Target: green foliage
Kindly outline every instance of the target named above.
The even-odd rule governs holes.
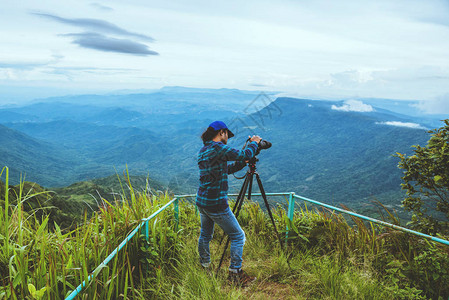
[[[44,287],[39,290],[36,290],[36,288],[32,283],[28,284],[28,288],[31,295],[32,299],[36,299],[38,300],[42,299],[44,295],[47,288],[48,287]]]
[[[33,208],[34,202],[30,202],[30,210],[25,210],[28,200],[37,199],[46,192],[25,192],[27,184],[20,184],[16,200],[10,202],[10,193],[15,187],[8,187],[8,171],[6,167],[6,182],[3,187],[4,199],[0,208],[0,269],[3,275],[0,282],[0,299],[38,299],[42,297],[50,299],[64,299],[68,293],[89,276],[94,270],[119,244],[138,223],[168,201],[168,194],[163,194],[158,196],[134,192],[128,177],[124,178],[129,189],[130,199],[123,198],[111,203],[104,200],[104,205],[88,219],[86,214],[82,223],[72,230],[64,232],[57,223],[49,223],[51,214],[39,216],[40,208]],[[95,270],[98,275],[84,292],[86,298],[117,299],[127,294],[135,298],[142,293],[135,284],[145,281],[140,268],[138,254],[143,242],[139,239],[135,239],[129,245],[124,247],[121,251],[108,265]],[[161,229],[162,226],[173,227],[173,221],[166,217],[171,212],[167,211],[158,215],[164,222],[154,222],[154,232],[169,232],[169,229]],[[160,240],[159,250],[172,249],[171,239]],[[165,257],[174,251],[164,251]],[[153,277],[153,273],[145,277]]]
[[[399,168],[403,169],[403,181],[402,188],[407,191],[407,196],[402,203],[406,209],[413,212],[411,224],[414,228],[429,233],[434,234],[438,233],[443,234],[449,234],[449,119],[444,120],[445,125],[437,129],[430,131],[431,137],[425,147],[415,145],[414,155],[409,156],[398,153],[397,156],[401,159],[399,163]]]
[[[318,268],[311,273],[320,275],[315,278],[310,274],[304,277],[305,285],[318,289],[308,297],[336,299],[361,298],[374,299],[383,298],[406,299],[447,298],[449,294],[448,270],[447,266],[449,248],[443,245],[435,245],[414,236],[353,218],[351,226],[342,215],[331,213],[325,210],[309,211],[306,205],[304,208],[296,211],[292,222],[286,218],[285,212],[280,209],[274,210],[278,228],[284,235],[286,226],[290,228],[288,241],[287,256],[291,261],[279,270],[270,269],[267,275],[272,277],[287,278],[298,276],[291,270],[292,264],[301,253],[305,253],[309,262],[318,259],[320,263]],[[249,226],[251,231],[246,236],[262,240],[254,246],[259,256],[262,248],[266,248],[273,256],[269,256],[265,260],[270,261],[275,257],[283,257],[280,253],[273,254],[275,246],[278,244],[267,215],[265,214],[266,229],[269,233],[259,231],[261,220],[257,226]],[[253,214],[253,203],[243,207]],[[386,215],[394,216],[384,206]],[[248,225],[253,223],[247,219],[242,220]],[[305,266],[299,268],[304,271]],[[377,295],[379,289],[383,290]]]
[[[168,218],[161,220],[156,219],[149,228],[149,236],[148,241],[145,234],[141,235],[142,243],[143,244],[140,248],[139,256],[142,267],[146,272],[151,273],[155,272],[157,269],[161,269],[164,264],[176,266],[180,249],[182,245],[177,234],[173,229],[174,227],[167,223]],[[166,224],[159,224],[160,221]]]
[[[25,211],[23,197],[14,203],[9,201],[13,187],[0,186],[5,196],[0,209],[0,271],[5,275],[0,282],[0,299],[63,299],[92,273],[98,275],[82,292],[82,298],[91,299],[274,299],[435,299],[449,297],[449,255],[447,247],[435,245],[413,236],[353,219],[351,224],[340,215],[327,211],[311,210],[306,206],[296,211],[292,222],[281,207],[273,208],[274,219],[282,238],[288,233],[287,243],[280,246],[268,216],[257,203],[244,203],[239,220],[247,236],[244,254],[244,269],[258,280],[245,290],[227,284],[227,267],[215,274],[215,269],[203,270],[198,263],[197,242],[200,229],[198,216],[193,205],[180,201],[180,226],[176,229],[172,206],[166,209],[148,223],[148,241],[146,237],[146,226],[105,266],[95,269],[141,221],[170,200],[169,194],[154,195],[135,191],[127,173],[121,185],[129,186],[128,197],[112,202],[103,199],[103,203],[90,219],[85,214],[83,222],[71,231],[64,232],[56,222],[50,227],[50,215],[37,216],[36,210]],[[212,266],[217,266],[222,248],[217,244],[223,232],[217,228],[217,235],[211,244]],[[17,193],[30,199],[37,195],[23,192],[26,185],[22,184]]]
[[[82,217],[83,210],[78,203],[71,201],[67,201],[67,197],[62,197],[55,193],[47,190],[36,183],[28,182],[21,182],[20,184],[13,186],[9,185],[8,189],[10,208],[16,207],[21,201],[20,206],[25,216],[35,218],[41,221],[44,217],[49,216],[49,225],[52,229],[55,223],[65,229],[73,226],[77,223],[82,221]],[[5,189],[5,185],[0,179],[0,204],[4,201]]]
[[[419,286],[423,287],[423,290],[434,291],[435,295],[440,295],[445,293],[449,284],[449,253],[448,249],[440,249],[430,244],[427,249],[415,257],[414,258],[414,274]]]

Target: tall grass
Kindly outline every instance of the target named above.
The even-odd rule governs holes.
[[[180,227],[176,229],[172,208],[167,209],[150,222],[148,240],[142,235],[137,235],[106,265],[97,270],[96,276],[81,293],[79,299],[383,299],[423,299],[449,296],[449,261],[448,249],[401,232],[353,219],[351,224],[340,215],[324,210],[310,210],[305,206],[296,211],[293,220],[289,220],[281,207],[274,208],[273,213],[276,225],[282,237],[286,237],[286,228],[289,228],[287,243],[280,246],[270,220],[257,203],[245,202],[238,220],[246,232],[247,240],[244,252],[244,267],[247,272],[258,277],[257,281],[245,290],[228,284],[226,266],[217,275],[214,270],[203,270],[199,265],[196,247],[200,228],[198,215],[194,206],[186,202],[180,202]],[[82,222],[69,231],[49,222],[49,215],[23,210],[24,205],[39,193],[26,192],[22,184],[15,195],[8,187],[8,169],[4,168],[0,174],[5,180],[5,188],[1,190],[0,213],[0,299],[63,299],[82,282],[87,280],[94,270],[140,222],[170,200],[169,193],[153,195],[147,190],[140,192],[133,189],[127,173],[120,181],[123,195],[111,202],[103,199],[98,210],[89,218],[86,213]],[[211,244],[212,265],[217,266],[221,249],[218,243],[223,232],[217,228],[215,237]]]
[[[53,230],[49,230],[49,216],[45,215],[40,219],[36,217],[35,211],[24,213],[23,204],[38,194],[23,195],[21,185],[19,194],[15,195],[13,203],[8,187],[9,181],[8,168],[3,168],[1,175],[5,174],[5,183],[4,200],[0,209],[0,227],[1,233],[0,269],[3,273],[0,291],[0,299],[63,299],[80,283],[87,280],[91,273],[142,220],[170,200],[168,194],[155,195],[135,192],[129,181],[126,182],[131,192],[129,199],[122,198],[110,203],[103,199],[103,205],[89,220],[85,214],[84,222],[69,232],[64,232],[56,223]],[[136,285],[147,273],[139,268],[139,258],[142,254],[141,248],[145,240],[137,237],[130,243],[108,265],[102,268],[95,280],[91,281],[83,295],[89,299],[116,299],[130,297],[139,297],[140,289]],[[157,241],[153,239],[149,244],[159,243],[158,250],[163,251],[171,247],[166,240],[169,231],[174,237],[172,210],[168,209],[157,217],[151,225],[153,237],[160,236]]]

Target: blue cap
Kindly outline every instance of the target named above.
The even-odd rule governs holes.
[[[220,121],[215,121],[210,124],[209,123],[209,127],[211,127],[215,130],[226,129],[228,132],[228,138],[230,138],[234,136],[234,135],[229,129],[224,122]]]

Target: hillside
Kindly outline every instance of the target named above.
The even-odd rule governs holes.
[[[44,185],[55,185],[59,183],[58,174],[64,170],[68,174],[72,174],[73,170],[72,167],[76,160],[73,159],[74,153],[70,151],[67,151],[55,144],[50,143],[34,138],[23,133],[0,125],[0,157],[1,165],[10,167],[11,178],[13,178],[17,181],[21,173],[27,180],[39,182]]]
[[[9,197],[10,205],[16,206],[18,195],[27,195],[26,201],[22,204],[26,212],[30,213],[36,210],[34,214],[39,220],[46,215],[50,216],[50,225],[52,228],[55,221],[61,228],[68,228],[82,222],[85,213],[90,217],[93,213],[98,211],[101,206],[105,205],[103,199],[111,203],[124,198],[130,199],[130,191],[158,194],[166,192],[167,188],[159,182],[150,178],[143,176],[129,176],[129,182],[126,174],[118,174],[107,177],[86,181],[77,182],[65,187],[50,188],[41,186],[37,183],[26,181],[21,184],[9,186]],[[0,206],[4,207],[5,184],[0,178]]]
[[[51,190],[61,197],[65,197],[69,201],[75,202],[82,206],[89,205],[94,209],[96,209],[97,205],[102,203],[102,198],[103,198],[111,202],[118,199],[121,199],[123,195],[128,198],[130,189],[129,184],[123,175],[112,175],[108,177],[95,179],[88,181],[77,182],[65,187],[53,188]],[[133,190],[140,192],[156,193],[165,191],[166,187],[159,182],[150,178],[143,176],[131,176],[129,177]]]
[[[333,106],[345,106],[345,101],[326,101],[289,98],[278,98],[273,102],[265,95],[256,95],[236,90],[212,90],[173,88],[162,89],[149,94],[110,95],[106,96],[86,95],[46,99],[29,106],[4,109],[0,109],[0,114],[12,113],[6,121],[0,120],[4,125],[31,136],[42,145],[47,145],[53,152],[43,146],[34,150],[35,159],[14,168],[35,175],[35,170],[47,165],[47,160],[38,158],[52,152],[55,159],[45,178],[32,177],[43,186],[64,186],[75,182],[108,176],[127,167],[133,175],[147,175],[161,182],[177,193],[195,193],[198,184],[196,154],[202,143],[199,137],[209,122],[218,119],[225,120],[237,135],[228,142],[232,146],[240,149],[248,135],[257,134],[274,143],[273,147],[259,154],[258,169],[267,191],[291,191],[327,202],[358,205],[374,198],[387,203],[398,204],[402,196],[400,189],[400,171],[396,168],[397,161],[392,155],[396,152],[410,152],[412,145],[426,143],[428,136],[425,129],[385,125],[386,122],[414,123],[414,118],[399,112],[407,111],[404,107],[394,112],[374,106],[371,112],[362,112],[335,110]],[[237,192],[242,182],[230,177],[231,192]],[[59,157],[63,157],[65,161],[57,164]],[[0,163],[4,164],[3,154]]]
[[[58,144],[67,148],[76,150],[78,154],[97,162],[106,164],[110,163],[113,164],[119,160],[126,163],[140,162],[142,156],[144,157],[146,152],[151,153],[156,156],[160,156],[166,151],[165,148],[171,145],[168,143],[161,143],[161,138],[148,130],[131,127],[124,128],[110,125],[99,125],[91,123],[84,123],[66,120],[41,123],[18,123],[8,124],[10,127],[51,143]]]
[[[331,109],[334,102],[303,100],[291,98],[280,98],[260,112],[259,116],[245,119],[246,123],[253,127],[252,131],[259,133],[264,138],[273,142],[273,147],[261,153],[260,173],[271,190],[278,190],[287,187],[300,194],[325,201],[345,202],[359,201],[364,198],[399,191],[401,171],[397,169],[397,159],[391,156],[397,152],[410,153],[412,144],[425,144],[429,137],[426,130],[384,125],[378,123],[387,119],[397,121],[395,117],[376,112],[367,113],[338,111]]]
[[[197,242],[200,228],[198,216],[193,205],[181,200],[179,210],[179,224],[175,221],[173,207],[169,206],[149,222],[149,240],[137,233],[105,267],[97,268],[143,219],[154,213],[172,198],[167,194],[132,193],[133,197],[105,204],[87,220],[68,231],[60,228],[61,223],[53,218],[53,213],[38,215],[42,209],[22,210],[21,205],[27,205],[23,198],[7,207],[3,201],[5,191],[0,183],[0,216],[0,234],[4,237],[0,244],[0,273],[8,275],[0,277],[0,299],[18,299],[37,298],[37,292],[47,299],[64,299],[90,275],[97,277],[82,289],[79,297],[105,299],[131,298],[136,299],[380,299],[444,299],[449,296],[448,281],[449,264],[447,246],[426,242],[419,237],[390,229],[357,222],[355,227],[349,225],[342,216],[324,211],[297,211],[291,223],[282,209],[272,210],[279,231],[283,238],[289,225],[289,239],[280,246],[268,217],[256,203],[246,202],[238,219],[247,236],[244,251],[244,270],[258,279],[246,288],[231,284],[227,279],[228,254],[220,271],[216,271],[223,248],[218,244],[224,232],[218,229],[211,244],[212,268],[206,271],[198,265]],[[27,185],[23,191],[33,184]]]
[[[0,109],[0,114],[14,114],[18,119],[8,118],[4,120],[0,118],[0,122],[27,122],[31,120],[39,122],[47,122],[61,120],[68,120],[91,123],[99,125],[113,125],[125,127],[131,126],[154,130],[165,133],[171,133],[174,129],[179,128],[179,124],[191,121],[229,117],[235,117],[237,113],[241,111],[257,96],[258,92],[252,92],[228,89],[211,90],[207,89],[193,89],[178,87],[166,87],[152,93],[146,94],[101,95],[84,95],[37,99],[33,104],[22,107]]]
[[[241,148],[247,136],[257,134],[274,144],[270,149],[262,151],[259,156],[258,171],[261,176],[265,189],[269,191],[293,191],[299,194],[329,203],[345,203],[354,209],[373,212],[373,208],[365,207],[370,201],[376,199],[388,204],[399,206],[403,195],[400,188],[401,172],[397,167],[398,160],[392,156],[397,152],[410,153],[414,144],[425,144],[429,137],[427,130],[381,124],[387,121],[393,121],[405,123],[411,121],[382,109],[376,109],[372,112],[349,112],[334,110],[331,106],[341,104],[337,102],[287,98],[279,98],[255,114],[243,115],[239,118],[226,120],[236,134],[235,138],[228,140],[231,146]],[[191,149],[190,153],[194,157],[201,144],[186,134],[184,140],[190,140],[186,148]],[[230,176],[230,190],[237,193],[242,182]],[[193,183],[195,178],[186,171],[185,182]],[[193,188],[176,186],[180,190],[190,193],[194,192]],[[190,174],[195,174],[196,168],[195,162],[192,162]]]

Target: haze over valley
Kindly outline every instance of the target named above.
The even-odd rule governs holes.
[[[417,144],[424,145],[428,139],[428,129],[438,127],[440,115],[418,115],[418,102],[396,100],[392,110],[392,101],[369,99],[349,99],[337,101],[300,99],[288,97],[276,97],[276,93],[252,92],[230,89],[201,89],[171,87],[144,94],[85,95],[39,99],[28,105],[0,108],[0,115],[0,164],[10,166],[12,180],[17,182],[22,173],[28,181],[34,181],[46,187],[62,187],[76,182],[109,176],[128,168],[132,175],[148,176],[175,193],[195,193],[198,182],[196,155],[202,144],[200,136],[210,122],[219,119],[225,121],[237,136],[228,141],[231,146],[241,149],[248,135],[256,134],[273,143],[273,147],[260,153],[258,169],[267,191],[290,191],[325,202],[359,205],[374,199],[397,205],[401,202],[401,172],[397,167],[398,159],[392,156],[397,152],[411,154],[411,146]],[[237,192],[242,182],[230,177],[230,192]]]

